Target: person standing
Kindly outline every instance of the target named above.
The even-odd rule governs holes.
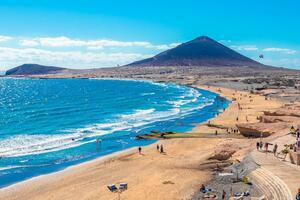
[[[265,145],[265,150],[267,154],[268,152],[268,142],[266,142]]]
[[[142,149],[139,145],[138,150],[140,155],[142,151]]]
[[[159,153],[159,145],[157,144],[156,148]]]
[[[263,142],[261,140],[260,142],[260,150],[262,150],[263,146]]]
[[[164,153],[163,145],[161,145],[160,148],[160,153]]]
[[[276,156],[278,145],[277,144],[277,142],[274,146],[273,150],[274,156]]]
[[[259,150],[260,146],[260,144],[261,143],[257,142],[256,145],[257,150]]]
[[[223,189],[222,196],[222,200],[225,200],[226,198],[226,193]]]

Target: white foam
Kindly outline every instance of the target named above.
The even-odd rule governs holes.
[[[148,114],[155,112],[155,109],[153,108],[149,109],[142,110],[140,109],[135,110],[135,112],[131,114],[125,114],[119,116],[122,118],[129,119],[133,118],[142,117],[146,115],[150,115]]]
[[[72,130],[68,130],[67,133],[61,134],[54,134],[48,135],[44,134],[30,135],[20,135],[9,137],[1,141],[0,142],[0,156],[5,157],[13,157],[46,153],[52,152],[75,147],[96,141],[94,137],[112,133],[117,131],[128,130],[134,128],[143,126],[147,124],[166,119],[171,116],[175,116],[181,111],[178,109],[173,109],[169,111],[162,111],[156,112],[155,109],[146,109],[144,110],[137,110],[133,113],[119,116],[115,120],[115,122],[96,124],[82,128]]]
[[[81,142],[82,137],[78,132],[73,134],[68,134],[46,135],[42,134],[36,135],[21,135],[10,137],[4,140],[0,141],[0,157],[14,157],[28,155],[32,155],[56,151],[63,149],[75,147],[92,141],[85,142]]]
[[[192,88],[191,88],[183,95],[179,96],[179,99],[178,99],[174,101],[168,101],[166,102],[172,105],[177,108],[178,108],[190,103],[196,102],[201,95],[198,91]]]
[[[116,80],[125,81],[140,82],[150,83],[149,84],[160,86],[163,87],[168,87],[168,85],[173,85],[177,87],[181,87],[172,83],[170,83],[156,82],[149,80],[138,80],[134,79],[118,78],[90,78],[88,79],[101,80]]]
[[[0,171],[2,171],[12,169],[22,168],[35,167],[42,167],[48,165],[46,164],[43,164],[39,165],[20,165],[10,166],[0,167]]]
[[[151,93],[142,93],[141,96],[148,96],[156,94],[153,92],[149,92]]]
[[[0,167],[0,171],[12,169],[19,168],[22,166],[7,166],[5,167]]]

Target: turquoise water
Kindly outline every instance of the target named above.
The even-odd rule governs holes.
[[[229,102],[216,94],[206,91],[173,84],[138,81],[82,79],[15,79],[1,78],[0,83],[0,188],[35,176],[60,170],[68,166],[135,146],[147,145],[155,141],[136,140],[135,136],[142,133],[147,133],[152,130],[169,131],[189,131],[195,123],[203,122],[217,114],[219,110],[226,107]],[[100,144],[95,143],[97,139],[101,140]]]

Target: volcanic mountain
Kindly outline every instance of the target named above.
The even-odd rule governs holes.
[[[49,66],[45,66],[36,64],[23,64],[23,65],[13,68],[7,71],[6,70],[6,75],[33,75],[46,74],[57,73],[57,72],[65,69],[65,68]]]
[[[238,53],[235,51],[225,46],[206,36],[202,36],[195,39],[163,52],[153,57],[128,64],[127,66],[184,66],[238,66],[259,67],[263,67],[264,65]]]

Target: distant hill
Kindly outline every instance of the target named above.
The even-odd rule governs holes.
[[[238,66],[259,67],[263,67],[264,65],[253,60],[247,57],[242,55],[235,51],[225,46],[206,36],[202,36],[190,41],[169,50],[163,52],[153,57],[146,59],[134,62],[125,66],[173,66]]]
[[[65,69],[65,68],[49,66],[45,66],[36,64],[23,64],[23,65],[13,68],[7,71],[5,75],[33,75],[46,74],[57,73],[57,72]]]

